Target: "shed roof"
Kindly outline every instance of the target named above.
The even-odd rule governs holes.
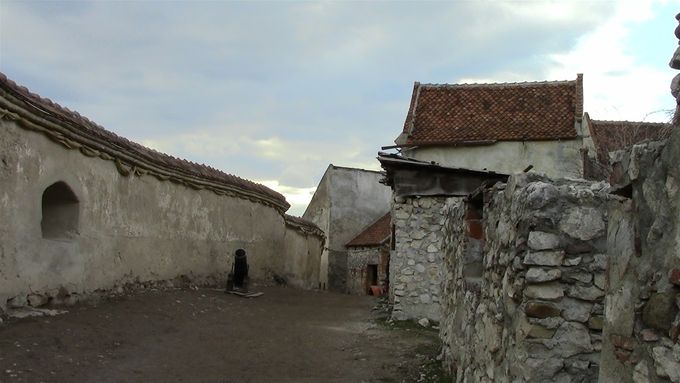
[[[391,237],[391,215],[389,212],[370,225],[359,234],[356,237],[346,244],[347,247],[358,246],[377,246],[386,242]]]
[[[126,167],[129,171],[150,173],[161,179],[166,179],[200,189],[209,189],[221,194],[227,194],[262,202],[284,212],[290,207],[284,196],[262,185],[221,171],[206,165],[193,162],[156,151],[117,135],[76,112],[72,111],[34,93],[10,80],[6,75],[0,72],[0,108],[7,110],[1,117],[18,121],[23,127],[42,132],[53,140],[73,149],[78,148],[84,153],[115,161],[118,166]]]
[[[569,81],[477,84],[414,84],[411,102],[405,121],[402,134],[395,142],[400,145],[410,146],[441,145],[460,145],[489,144],[500,141],[553,140],[577,138],[575,122],[581,118],[583,111],[583,86],[582,75],[578,74],[576,80]]]

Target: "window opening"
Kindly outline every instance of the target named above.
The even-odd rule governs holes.
[[[46,188],[42,195],[42,212],[41,229],[43,238],[52,239],[72,239],[78,234],[79,212],[79,202],[75,194],[72,190],[66,183],[59,181]]]

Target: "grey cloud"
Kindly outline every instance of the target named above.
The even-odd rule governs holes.
[[[497,72],[522,73],[535,79],[545,73],[543,56],[568,50],[576,39],[607,16],[612,3],[578,3],[580,10],[575,18],[531,12],[524,3],[486,2],[396,2],[251,3],[239,2],[164,3],[156,2],[28,3],[2,2],[2,70],[12,78],[36,91],[84,114],[117,133],[139,141],[166,142],[167,151],[253,179],[278,179],[286,186],[313,187],[328,164],[353,165],[370,163],[381,145],[390,144],[400,130],[407,108],[413,81],[446,82]],[[280,137],[285,145],[275,157],[267,154],[255,142]]]

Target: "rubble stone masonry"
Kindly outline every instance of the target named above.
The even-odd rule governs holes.
[[[418,319],[425,318],[436,321],[440,320],[440,293],[443,262],[441,249],[443,237],[443,226],[444,220],[443,209],[446,201],[446,197],[411,197],[407,198],[397,197],[393,205],[392,218],[394,226],[395,248],[391,253],[390,264],[390,297],[394,302],[392,316],[396,320]]]
[[[676,128],[668,143],[647,143],[634,146],[631,150],[617,153],[614,157],[611,184],[623,196],[610,203],[609,246],[609,261],[602,357],[602,366],[599,376],[600,382],[680,382],[680,227],[678,223],[680,216],[680,131]]]
[[[537,174],[519,174],[511,177],[507,185],[498,184],[484,193],[483,201],[449,199],[445,207],[444,270],[441,331],[444,364],[460,381],[475,382],[572,382],[593,381],[597,378],[601,345],[605,288],[607,204],[607,184],[573,180],[553,180]]]

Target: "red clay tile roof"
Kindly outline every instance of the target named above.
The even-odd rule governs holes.
[[[399,139],[401,145],[448,145],[487,144],[498,141],[552,140],[577,138],[575,122],[581,118],[583,110],[582,74],[574,81],[534,82],[486,84],[423,84],[415,82],[410,107],[405,121],[402,135],[407,135],[405,143]]]
[[[621,150],[643,141],[664,139],[670,134],[671,124],[665,123],[638,122],[628,121],[617,121],[595,120],[591,120],[587,112],[585,115],[597,154],[598,161],[603,165],[608,166],[609,160],[609,152]]]
[[[371,246],[380,245],[390,238],[391,234],[391,214],[388,213],[369,226],[352,240],[346,244],[347,247],[354,246]]]
[[[120,170],[138,174],[149,173],[160,179],[181,183],[194,188],[211,190],[219,194],[227,194],[260,202],[274,207],[283,213],[290,207],[284,196],[262,185],[221,171],[206,165],[196,163],[161,153],[119,136],[107,130],[74,111],[72,111],[36,94],[8,79],[4,74],[0,72],[0,108],[5,109],[10,113],[0,113],[0,118],[7,118],[18,121],[23,127],[40,131],[55,141],[59,142],[70,148],[78,148],[89,156],[97,155],[102,158],[115,161]]]

